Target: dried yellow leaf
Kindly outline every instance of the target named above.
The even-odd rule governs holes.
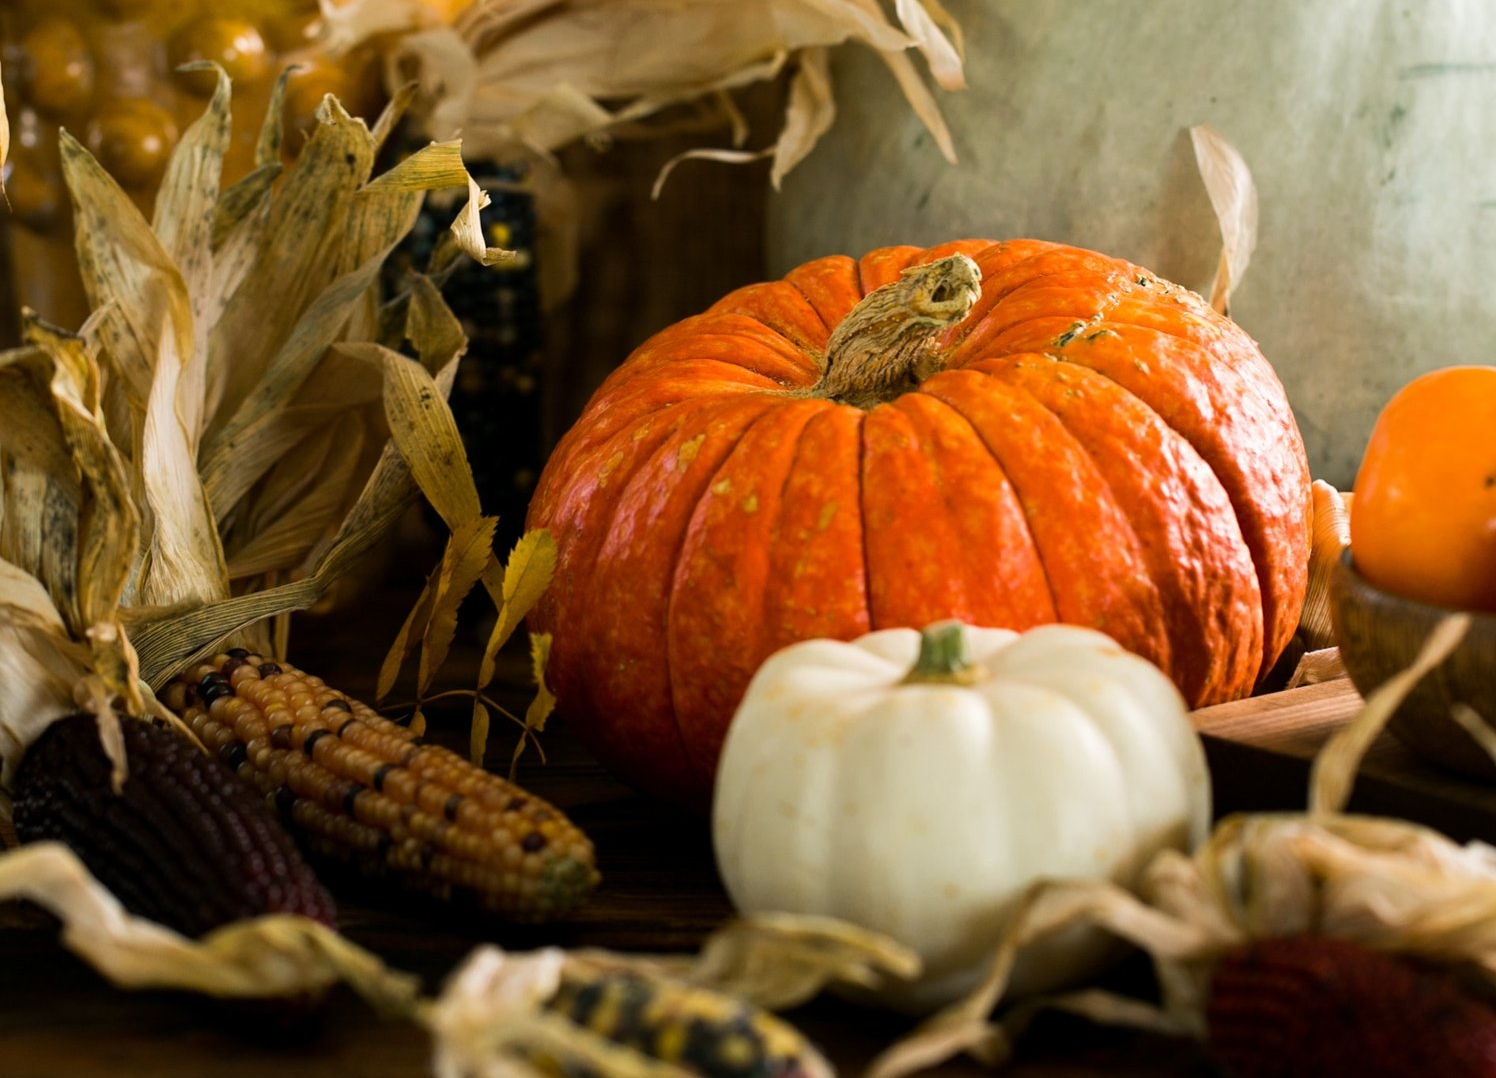
[[[483,766],[490,725],[490,716],[487,708],[481,700],[475,699],[473,703],[469,737],[469,759],[476,766]]]
[[[424,636],[434,602],[440,571],[439,566],[429,574],[418,599],[408,613],[381,665],[376,683],[376,700],[383,700],[393,688],[403,664],[414,651]]]
[[[536,691],[526,710],[522,723],[523,729],[511,756],[509,778],[511,782],[517,781],[518,765],[527,744],[533,742],[543,758],[538,735],[545,731],[545,726],[557,703],[557,699],[546,683],[545,673],[552,647],[553,637],[548,633],[530,633],[531,657],[531,675]]]
[[[418,674],[418,692],[423,695],[429,691],[437,670],[445,660],[456,630],[458,609],[493,558],[492,546],[497,517],[485,516],[468,521],[454,528],[445,549],[429,619],[424,632]]]
[[[545,529],[535,529],[521,536],[511,553],[504,569],[501,600],[498,618],[486,644],[480,668],[479,689],[489,685],[494,674],[494,664],[498,653],[550,584],[556,568],[558,554],[554,538]]]

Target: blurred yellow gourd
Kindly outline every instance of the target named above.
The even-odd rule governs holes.
[[[178,70],[184,64],[207,61],[221,65],[233,81],[233,131],[223,170],[223,183],[229,186],[252,169],[259,127],[279,72],[295,64],[285,95],[286,154],[296,153],[324,95],[333,92],[351,113],[371,118],[382,104],[379,57],[370,47],[333,59],[316,42],[317,0],[80,0],[3,0],[0,4],[0,31],[6,99],[15,132],[6,186],[13,206],[8,226],[14,295],[0,300],[30,306],[54,322],[74,328],[86,312],[74,263],[68,202],[62,182],[57,140],[60,127],[80,138],[147,214],[173,145],[202,110],[215,82],[211,72]],[[436,18],[451,19],[469,0],[428,0]]]

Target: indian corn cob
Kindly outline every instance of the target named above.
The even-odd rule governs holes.
[[[1256,939],[1228,954],[1213,975],[1208,1012],[1208,1039],[1212,1054],[1229,1078],[1291,1078],[1345,1074],[1373,1078],[1426,1074],[1450,1078],[1486,1078],[1496,1073],[1496,1009],[1461,989],[1448,971],[1422,966],[1345,939],[1309,936]]]
[[[706,1078],[789,1078],[826,1073],[823,1058],[791,1025],[762,1009],[728,995],[672,979],[622,970],[592,971],[567,968],[556,993],[546,1002],[546,1008],[612,1042]],[[538,1054],[528,1061],[546,1073],[584,1078],[586,1068]]]
[[[542,921],[568,912],[587,896],[599,880],[591,841],[555,807],[442,747],[422,742],[410,731],[290,665],[235,649],[219,654],[167,688],[162,700],[180,714],[209,749],[258,789],[311,854],[349,863],[368,875],[392,875],[406,885],[441,897],[470,896],[483,909],[517,921]]]
[[[336,920],[333,902],[286,833],[249,789],[179,733],[121,717],[129,773],[119,794],[112,792],[110,763],[100,743],[95,716],[81,713],[54,722],[28,750],[19,765],[14,788],[14,826],[21,841],[57,840],[70,847],[93,875],[132,912],[195,938],[238,919],[271,913],[297,913],[330,925]]]

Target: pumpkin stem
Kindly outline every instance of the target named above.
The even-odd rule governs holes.
[[[970,661],[964,625],[956,620],[947,620],[930,625],[921,631],[920,650],[917,660],[903,680],[905,684],[946,684],[969,685],[985,677],[985,670]]]
[[[863,408],[894,399],[942,368],[941,358],[933,348],[939,333],[965,319],[980,293],[981,273],[975,262],[964,254],[957,254],[904,270],[900,278],[867,294],[833,331],[826,348],[822,377],[814,395]]]

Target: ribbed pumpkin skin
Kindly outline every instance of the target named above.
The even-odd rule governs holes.
[[[1101,629],[1169,672],[1193,706],[1245,696],[1290,638],[1306,591],[1310,478],[1302,442],[1279,380],[1248,335],[1192,294],[1123,261],[1047,242],[966,240],[928,249],[900,247],[806,263],[781,281],[745,287],[647,341],[604,383],[546,465],[526,525],[551,529],[561,554],[554,584],[533,615],[533,628],[556,635],[548,675],[566,721],[616,774],[646,791],[686,805],[705,806],[726,726],[753,671],[775,649],[809,637],[852,638],[877,628],[924,625],[943,618],[1018,630],[1057,620]],[[866,410],[810,396],[829,333],[868,291],[898,278],[903,268],[961,252],[982,269],[982,294],[968,318],[939,339],[945,368],[896,400]]]

